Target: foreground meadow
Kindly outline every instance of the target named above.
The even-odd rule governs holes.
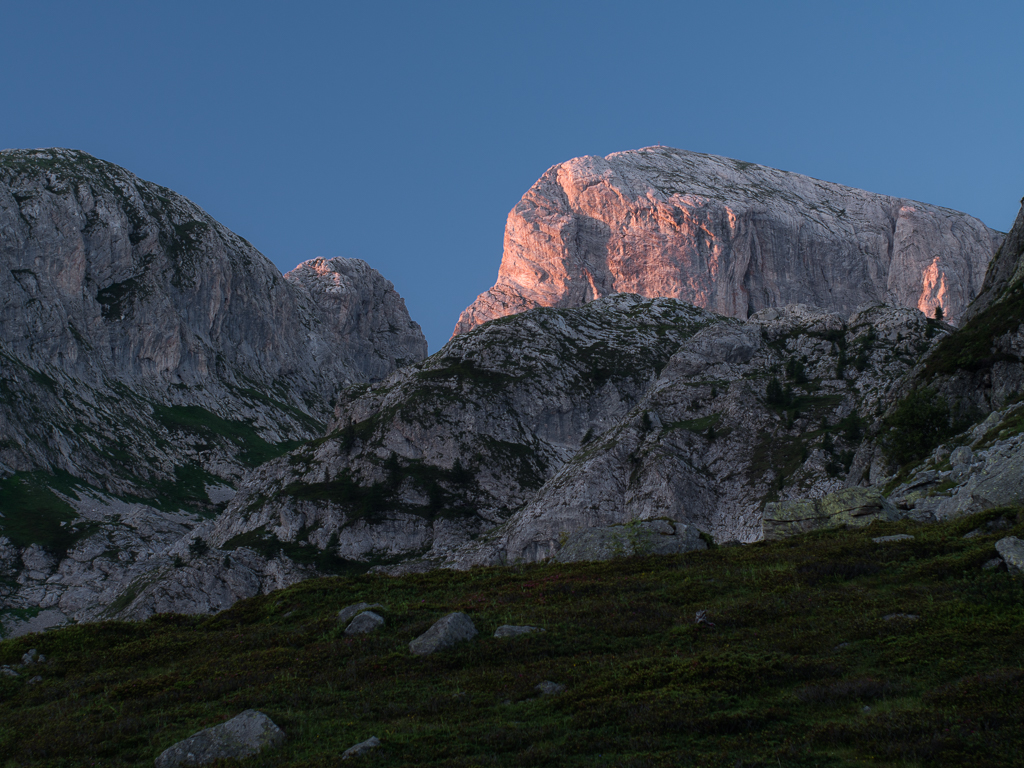
[[[1024,511],[998,510],[935,526],[900,522],[676,556],[620,559],[602,563],[491,568],[400,577],[364,576],[321,578],[242,603],[214,616],[159,615],[145,622],[101,622],[0,642],[0,664],[14,665],[33,647],[49,660],[0,680],[0,766],[151,766],[159,753],[179,740],[252,707],[269,715],[289,736],[285,746],[231,766],[335,766],[345,748],[376,735],[383,746],[345,765],[404,766],[831,766],[876,765],[974,767],[1024,765],[1024,579],[981,566],[995,557],[994,541],[1008,535],[1024,536]],[[466,611],[481,633],[473,640],[427,657],[414,657],[406,646],[436,620],[451,611]],[[373,634],[347,638],[335,617],[341,608],[360,601],[383,604],[384,627]],[[546,632],[499,640],[491,636],[502,623],[542,626]],[[997,518],[1012,527],[966,538],[966,534]],[[567,686],[559,695],[541,695],[534,687],[545,679]],[[911,540],[875,543],[873,537],[909,533]]]

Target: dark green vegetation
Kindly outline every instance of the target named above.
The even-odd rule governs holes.
[[[239,460],[246,466],[253,467],[284,454],[300,445],[302,441],[288,441],[272,444],[264,440],[251,425],[245,422],[227,420],[199,406],[167,406],[153,404],[154,419],[171,430],[185,431],[208,438],[225,438],[239,448]]]
[[[994,352],[993,347],[994,341],[1005,334],[1016,330],[1024,319],[1024,283],[1018,283],[1007,291],[1005,299],[989,307],[971,319],[954,333],[940,340],[926,362],[924,376],[934,376],[962,371],[976,371],[990,368],[996,362],[1003,360],[1017,360],[1015,356]]]
[[[32,670],[42,683],[0,677],[0,751],[9,766],[147,766],[168,745],[251,707],[268,713],[289,735],[287,746],[244,763],[250,766],[333,766],[345,748],[376,734],[384,745],[362,761],[368,765],[855,766],[1020,766],[1024,742],[1024,581],[982,568],[1000,535],[1024,536],[1024,511],[1005,509],[931,527],[902,522],[680,556],[423,574],[399,578],[364,576],[311,580],[210,617],[157,616],[146,622],[84,625],[0,643],[0,663],[14,664],[32,646],[53,660]],[[453,609],[469,613],[482,633],[475,640],[426,658],[412,657],[406,643]],[[384,603],[387,626],[376,634],[347,639],[333,618],[340,608],[361,600]],[[489,636],[503,622],[542,625],[546,633],[499,641]],[[962,535],[1003,513],[1014,521],[1014,529],[965,540]],[[568,686],[560,696],[539,698],[533,687],[546,678]],[[872,535],[913,533],[913,540],[874,545]],[[694,622],[703,609],[711,625]]]
[[[19,473],[0,480],[0,535],[7,537],[15,546],[26,547],[36,542],[56,557],[64,557],[69,549],[80,539],[94,532],[94,526],[86,520],[75,523],[77,516],[72,507],[50,489],[57,488],[63,493],[78,498],[75,492],[75,480],[65,472],[54,475],[39,472],[35,473]]]
[[[922,459],[940,444],[970,425],[954,419],[947,402],[932,388],[913,389],[883,421],[883,445],[887,458],[898,466]]]

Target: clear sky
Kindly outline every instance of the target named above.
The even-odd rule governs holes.
[[[549,166],[572,157],[663,144],[763,164],[835,182],[966,211],[1000,231],[1010,228],[1024,194],[1024,2],[869,2],[639,2],[300,2],[143,2],[0,0],[0,148],[62,146],[82,149],[184,194],[255,245],[285,272],[309,257],[362,257],[394,283],[435,351],[446,341],[461,310],[492,284],[499,268],[506,213]]]

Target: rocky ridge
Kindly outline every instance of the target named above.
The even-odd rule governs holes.
[[[208,568],[231,551],[275,552],[281,549],[334,567],[399,573],[439,567],[460,568],[558,557],[562,548],[601,549],[615,544],[572,544],[582,531],[639,523],[638,535],[672,551],[688,551],[698,531],[718,542],[759,540],[764,502],[826,495],[844,487],[846,474],[869,420],[880,413],[889,389],[927,348],[953,329],[910,309],[868,305],[847,321],[836,314],[804,306],[765,310],[744,321],[718,316],[675,300],[616,295],[570,310],[538,309],[496,321],[459,336],[422,364],[401,370],[379,384],[348,391],[327,436],[253,471],[223,515],[192,533],[209,547]],[[133,606],[145,614],[145,594]]]
[[[983,291],[965,313],[963,325],[931,346],[914,367],[889,389],[854,458],[846,483],[868,487],[889,506],[887,514],[926,522],[946,520],[992,508],[1024,505],[1024,451],[1021,438],[1024,431],[1024,410],[1020,401],[1024,380],[1024,206],[990,266]],[[772,516],[784,519],[800,515],[800,501],[772,511]],[[814,527],[843,524],[839,514],[824,514]]]
[[[171,274],[182,257],[169,238],[183,213],[144,201],[150,228],[128,221],[146,252],[112,314],[100,298],[67,300],[50,274],[38,301],[9,301],[9,330],[24,322],[41,332],[9,346],[3,421],[27,436],[0,444],[19,466],[1,479],[0,584],[8,633],[103,617],[142,618],[161,612],[205,613],[317,574],[374,571],[391,574],[550,559],[571,561],[629,554],[687,552],[713,543],[746,542],[816,527],[908,516],[924,522],[1021,500],[1018,396],[1024,377],[1019,322],[1024,283],[1005,255],[1021,251],[1012,231],[962,329],[927,317],[915,308],[869,302],[846,312],[798,304],[762,309],[741,320],[675,300],[617,293],[574,308],[526,310],[459,334],[435,356],[418,362],[426,348],[390,284],[359,260],[312,260],[285,276],[265,274],[284,318],[301,317],[301,334],[285,326],[269,341],[248,336],[251,304],[231,297],[254,289],[238,265],[240,239],[207,218],[219,237],[207,249],[192,290],[237,280],[205,326]],[[141,199],[154,192],[122,170],[64,150],[18,165],[22,186],[72,162],[96,198],[132,180]],[[155,366],[127,345],[108,355],[102,345],[120,336],[102,323],[126,323],[127,335],[160,349],[152,331],[170,323],[188,342],[177,368]],[[37,318],[92,316],[88,339],[68,320],[73,354],[41,357],[54,331]],[[122,247],[81,236],[91,264]],[[108,462],[85,475],[80,457],[89,449]],[[51,388],[54,422],[32,418]],[[59,254],[60,237],[40,249],[30,235],[21,250]],[[163,188],[155,188],[167,205],[192,206]],[[242,375],[223,362],[228,348],[241,361]],[[80,414],[91,406],[103,416],[88,423]],[[96,286],[85,279],[77,289],[87,298]],[[266,362],[278,344],[283,358]]]
[[[572,307],[618,292],[676,298],[726,316],[744,318],[763,309],[800,303],[818,306],[847,317],[860,306],[873,302],[916,308],[931,316],[941,303],[947,320],[955,323],[981,287],[986,267],[1003,236],[966,214],[918,202],[876,194],[746,162],[657,146],[599,157],[585,156],[552,166],[533,186],[507,216],[502,262],[496,284],[463,312],[455,328],[456,335],[492,319],[538,307]]]
[[[426,355],[426,341],[389,281],[358,259],[313,259],[283,276],[261,253],[183,197],[82,152],[52,149],[0,151],[0,456],[0,600],[9,618],[29,619],[28,627],[66,619],[93,619],[191,553],[172,551],[174,543],[203,519],[221,511],[247,470],[322,432],[338,389],[346,385],[378,379]],[[295,566],[240,556],[215,584],[196,583],[195,600],[217,610],[246,594],[297,579]]]

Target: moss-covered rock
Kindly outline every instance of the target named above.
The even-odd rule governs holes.
[[[865,526],[876,520],[892,521],[899,517],[899,511],[876,488],[845,488],[816,500],[794,500],[766,504],[762,524],[765,539],[778,539],[820,529],[844,526]]]

